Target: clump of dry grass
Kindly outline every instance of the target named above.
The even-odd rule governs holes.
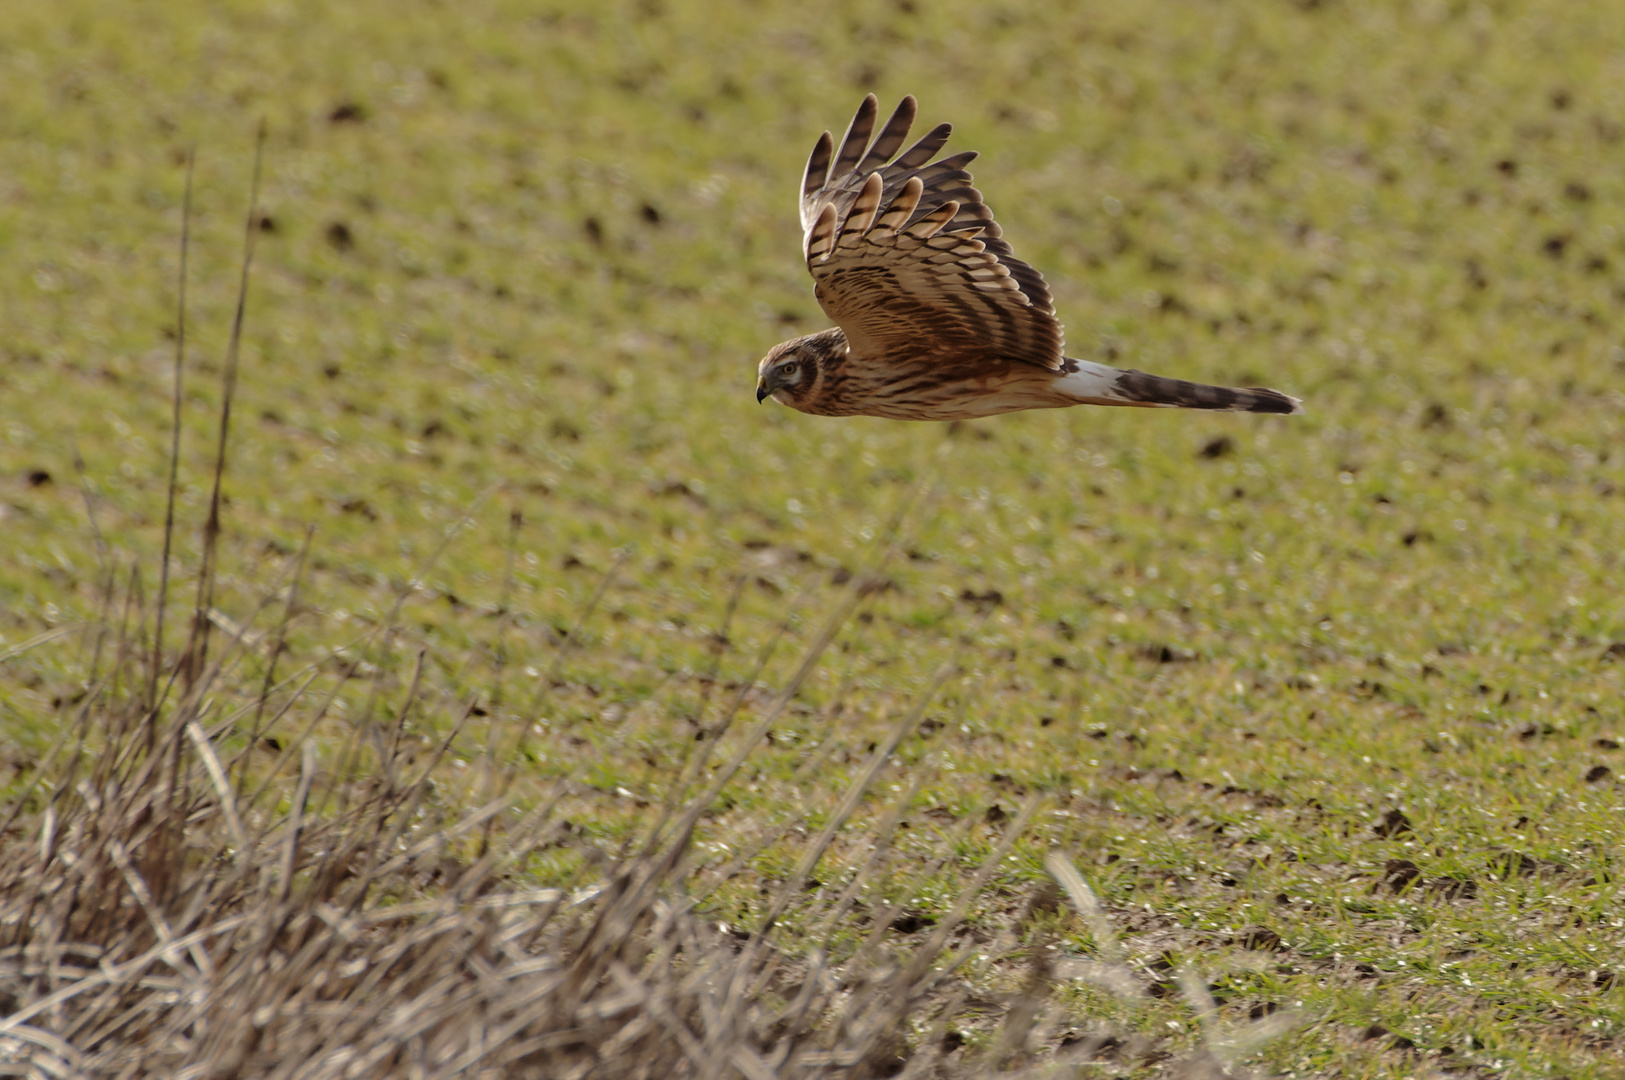
[[[773,947],[771,918],[753,933],[732,932],[708,922],[685,896],[694,823],[716,793],[711,790],[665,819],[667,838],[610,867],[583,889],[513,889],[511,870],[558,835],[551,802],[499,830],[507,800],[498,800],[413,843],[407,837],[454,731],[414,778],[393,781],[406,766],[392,759],[375,782],[322,792],[311,742],[288,789],[242,800],[252,750],[222,762],[215,742],[250,711],[241,708],[205,728],[206,703],[232,695],[219,681],[234,659],[228,648],[170,710],[148,710],[139,691],[117,706],[112,686],[139,686],[137,651],[121,638],[114,649],[122,661],[83,704],[63,762],[47,761],[30,796],[11,809],[0,850],[0,995],[0,1058],[60,1076],[447,1076],[468,1073],[521,1076],[856,1076],[893,1074],[908,1059],[913,1075],[931,1075],[940,1042],[906,1059],[908,1023],[940,1008],[953,967],[949,941],[978,889],[972,888],[920,948],[901,958],[874,948],[893,917],[875,922],[869,943],[841,965],[790,958]],[[1007,854],[1037,804],[1029,803],[986,862],[979,888]],[[789,905],[821,852],[812,851],[775,900],[775,913]],[[842,804],[855,806],[891,748],[884,747]],[[1048,985],[1046,976],[1010,1012],[1029,1020]],[[1020,1048],[1025,1031],[1002,1035],[988,1063]]]
[[[836,963],[821,950],[780,949],[774,920],[802,895],[808,876],[893,749],[882,744],[755,928],[731,928],[709,921],[690,894],[701,867],[691,851],[694,826],[717,793],[711,789],[663,817],[644,849],[607,865],[596,881],[577,889],[517,887],[516,868],[566,828],[549,800],[515,821],[500,798],[417,840],[410,836],[455,730],[411,777],[395,758],[368,784],[324,780],[308,741],[293,774],[244,797],[253,750],[222,761],[216,740],[251,713],[245,706],[205,727],[209,703],[234,696],[220,680],[234,659],[228,647],[170,709],[148,710],[139,689],[117,705],[113,686],[140,687],[138,651],[116,640],[118,663],[80,707],[77,724],[7,818],[0,848],[0,1060],[55,1076],[318,1077],[485,1075],[527,1077],[818,1077],[1018,1075],[1090,1055],[1103,1040],[1075,1040],[1067,1053],[1033,1055],[1056,1025],[1044,1012],[1057,974],[1042,931],[1021,945],[1022,929],[1054,902],[1035,896],[1005,946],[1028,957],[1028,975],[986,1045],[970,1053],[941,1038],[966,1001],[955,971],[973,949],[956,932],[1038,807],[1034,798],[1012,819],[970,886],[922,942],[902,952],[882,941],[902,909],[875,907],[865,940]],[[1112,956],[1065,973],[1140,993],[1139,981]],[[1056,858],[1055,874],[1108,942],[1110,931],[1077,874]],[[822,910],[828,922],[844,917],[866,884],[862,876]],[[1204,1056],[1179,1067],[1218,1069]]]
[[[740,866],[698,852],[694,835],[816,663],[853,603],[840,605],[778,698],[712,769],[726,724],[697,746],[673,792],[705,774],[705,788],[656,812],[642,839],[565,887],[534,888],[526,862],[572,832],[560,805],[576,793],[567,781],[525,810],[504,782],[470,785],[453,774],[473,705],[427,750],[406,730],[414,685],[391,727],[374,726],[377,766],[359,770],[363,721],[334,766],[322,766],[311,733],[359,665],[352,660],[318,693],[313,679],[274,680],[298,590],[295,576],[279,627],[256,638],[201,605],[193,613],[193,635],[161,671],[128,619],[98,632],[90,687],[58,744],[4,817],[0,840],[0,1062],[52,1076],[315,1077],[403,1076],[856,1078],[1061,1075],[1104,1048],[1139,1061],[1172,1062],[1187,1075],[1223,1074],[1210,1054],[1177,1062],[1149,1039],[1079,1029],[1050,999],[1058,982],[1080,978],[1136,998],[1146,985],[1117,955],[1109,922],[1066,859],[1052,856],[1050,869],[1102,945],[1101,961],[1064,960],[1053,951],[1057,889],[996,903],[997,940],[965,932],[1041,802],[1029,796],[945,913],[906,946],[892,933],[950,848],[900,898],[884,899],[883,871],[903,859],[894,833],[919,788],[878,796],[900,741],[920,726],[930,691],[879,740],[751,926],[727,926],[706,915],[705,896]],[[812,889],[820,863],[864,803],[876,803],[867,859],[841,888]],[[976,953],[1026,974],[1002,1001],[974,1000],[961,968]],[[503,790],[441,823],[454,795]],[[263,675],[243,661],[250,648],[269,651]],[[231,631],[206,651],[204,628],[220,623]],[[959,1026],[986,1036],[969,1046]]]

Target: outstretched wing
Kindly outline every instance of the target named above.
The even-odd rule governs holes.
[[[1018,360],[1057,370],[1063,366],[1063,333],[1041,274],[1016,258],[964,167],[977,155],[969,151],[930,162],[946,142],[952,127],[941,124],[893,160],[918,111],[915,98],[907,95],[871,144],[878,103],[872,94],[865,97],[838,149],[827,131],[812,152],[805,175],[801,209],[805,255],[822,309],[842,328],[854,353],[875,358],[934,357],[947,361]]]

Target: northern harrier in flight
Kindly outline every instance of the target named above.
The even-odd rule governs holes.
[[[812,415],[863,415],[909,420],[956,420],[1029,409],[1095,405],[1187,408],[1285,414],[1299,412],[1298,400],[1274,390],[1217,388],[1064,356],[1063,333],[1041,273],[1015,257],[965,167],[976,155],[967,151],[930,163],[949,138],[950,124],[941,124],[894,159],[917,113],[916,100],[907,95],[872,143],[878,103],[871,93],[862,102],[838,150],[826,131],[813,150],[806,169],[801,204],[805,256],[821,307],[838,326],[776,345],[759,364],[758,394]]]

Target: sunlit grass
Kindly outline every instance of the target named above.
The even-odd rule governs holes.
[[[50,627],[97,619],[108,573],[154,587],[161,534],[184,158],[199,153],[177,576],[195,569],[255,122],[269,119],[266,190],[228,472],[221,610],[243,620],[316,527],[289,671],[370,633],[407,589],[399,630],[366,646],[369,669],[320,733],[335,754],[375,688],[387,716],[425,651],[423,724],[445,725],[476,699],[479,746],[530,730],[531,783],[569,775],[582,789],[571,819],[607,849],[628,839],[796,603],[800,607],[741,707],[755,717],[917,491],[874,591],[708,824],[707,843],[768,846],[714,896],[719,918],[751,910],[806,837],[765,835],[798,807],[824,813],[867,749],[957,656],[894,780],[930,769],[905,832],[960,837],[941,895],[978,862],[1027,791],[1049,799],[1009,879],[1035,881],[1047,845],[1074,852],[1144,963],[1168,951],[1215,980],[1225,1016],[1296,1001],[1316,1023],[1267,1049],[1275,1068],[1399,1076],[1422,1067],[1370,1024],[1412,1040],[1427,1063],[1516,1075],[1607,1075],[1625,1015],[1608,973],[1625,963],[1611,905],[1620,826],[1617,771],[1625,626],[1617,596],[1625,534],[1620,303],[1625,8],[1595,5],[849,5],[822,13],[671,2],[530,10],[519,5],[196,5],[175,1],[121,13],[68,2],[10,14],[0,34],[0,654]],[[1287,419],[1074,409],[945,427],[808,417],[753,402],[754,360],[777,340],[824,325],[797,257],[793,182],[817,131],[842,125],[865,90],[920,96],[923,122],[949,119],[1016,251],[1048,274],[1073,354],[1203,380],[1271,385],[1304,397],[1309,414]],[[38,760],[88,673],[90,639],[74,634],[0,664],[0,722],[15,769]],[[1263,957],[1232,942],[1246,926],[1269,926],[1287,946]],[[865,852],[857,835],[818,875],[833,886]],[[1422,875],[1399,893],[1381,884],[1396,858]],[[1411,831],[1372,831],[1395,808]],[[1107,1005],[1080,990],[1078,1016]]]

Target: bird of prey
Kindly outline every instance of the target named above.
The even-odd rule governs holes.
[[[959,420],[1029,409],[1094,405],[1186,408],[1288,414],[1301,411],[1297,399],[1268,388],[1218,388],[1065,356],[1062,331],[1041,273],[1015,257],[965,167],[977,154],[965,151],[932,162],[952,129],[943,123],[898,155],[918,110],[914,97],[907,95],[871,143],[878,103],[871,93],[862,102],[837,150],[828,131],[821,136],[808,161],[801,198],[804,254],[821,308],[838,326],[775,345],[759,363],[757,400],[772,399],[806,413],[831,416],[863,415],[908,420]]]

